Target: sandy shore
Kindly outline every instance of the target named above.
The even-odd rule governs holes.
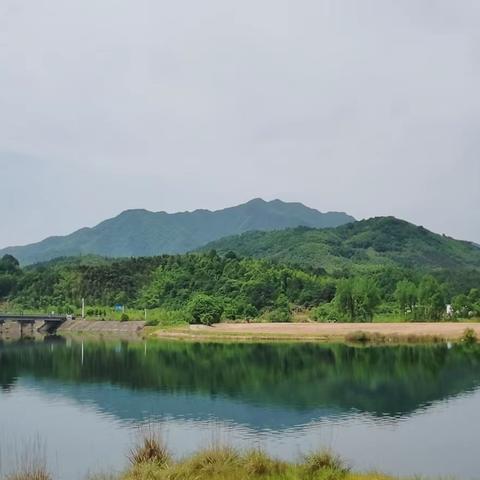
[[[385,337],[389,339],[406,339],[416,337],[432,338],[437,337],[448,340],[455,340],[460,339],[467,328],[472,328],[480,339],[480,323],[433,322],[429,323],[243,323],[221,323],[210,327],[197,325],[177,329],[156,331],[156,336],[164,338],[169,337],[184,338],[188,337],[195,338],[205,338],[260,339],[264,338],[320,340],[342,340],[351,335],[360,332]]]

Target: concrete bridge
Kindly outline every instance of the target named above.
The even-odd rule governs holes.
[[[35,325],[38,321],[42,324],[36,330],[41,333],[54,333],[60,325],[62,325],[65,321],[74,318],[70,315],[34,315],[12,314],[0,314],[0,336],[2,333],[4,322],[17,322],[20,326],[20,334],[22,337],[24,333],[29,330],[32,335],[35,329]]]

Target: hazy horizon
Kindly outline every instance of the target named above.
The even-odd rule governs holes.
[[[172,212],[200,209],[218,210],[258,198],[300,202],[321,211],[344,211],[358,219],[391,215],[456,238],[480,243],[480,223],[476,209],[480,201],[480,171],[478,131],[480,122],[480,30],[480,4],[474,1],[374,0],[361,4],[308,0],[300,4],[285,0],[231,4],[222,0],[169,2],[145,0],[63,1],[6,0],[0,4],[0,166],[3,182],[0,191],[0,248],[36,242],[53,235],[65,235],[133,208]]]

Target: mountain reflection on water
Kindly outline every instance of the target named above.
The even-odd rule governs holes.
[[[123,468],[139,427],[146,424],[160,428],[175,455],[183,455],[196,450],[218,436],[241,448],[258,446],[281,458],[294,459],[311,449],[329,447],[346,459],[355,469],[378,470],[397,475],[455,476],[463,479],[475,478],[478,472],[477,449],[480,439],[477,427],[480,415],[480,347],[464,345],[437,345],[352,347],[344,345],[285,343],[211,343],[96,341],[77,341],[49,337],[40,342],[0,343],[0,477],[15,468],[16,447],[34,435],[45,441],[47,462],[57,480],[84,480],[89,472],[110,471]]]
[[[260,343],[256,344],[153,342],[100,341],[78,342],[51,339],[43,343],[17,343],[0,346],[0,383],[2,390],[11,390],[19,382],[47,392],[65,395],[78,401],[96,404],[98,408],[123,420],[142,421],[167,415],[182,418],[205,419],[213,416],[256,427],[280,429],[306,423],[313,418],[337,416],[351,412],[362,412],[380,420],[401,418],[434,402],[473,390],[480,385],[480,348],[461,345],[448,346],[444,344],[423,346],[369,347],[354,347],[343,345]]]

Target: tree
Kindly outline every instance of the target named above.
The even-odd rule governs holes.
[[[353,322],[356,318],[356,314],[354,292],[354,279],[342,279],[337,284],[337,289],[336,294],[334,300],[337,307],[341,313],[348,315],[349,319]]]
[[[371,279],[367,277],[358,277],[360,278],[345,279],[338,282],[337,286],[337,290],[335,298],[335,303],[340,312],[347,315],[351,322],[360,319],[363,321],[372,321],[376,307],[379,305],[381,299],[377,284]]]
[[[413,312],[417,302],[417,286],[412,282],[408,280],[402,280],[397,283],[396,289],[394,295],[402,312],[405,313],[409,310]]]
[[[290,305],[287,296],[284,294],[280,294],[275,303],[275,308],[268,314],[268,319],[273,322],[289,322],[292,317],[292,313]]]
[[[11,255],[7,254],[0,259],[0,273],[10,274],[14,274],[19,272],[20,270],[19,263],[17,259]]]
[[[480,306],[480,289],[478,288],[472,288],[469,293],[468,295],[469,301],[470,301],[472,305],[476,305]]]
[[[2,299],[8,297],[16,287],[16,280],[14,276],[12,275],[0,275],[0,299]]]
[[[468,317],[469,312],[473,310],[472,304],[468,295],[463,294],[455,296],[452,300],[452,306],[457,317],[463,318]]]
[[[354,281],[354,296],[357,315],[363,319],[363,321],[373,321],[373,318],[376,307],[379,305],[381,300],[379,290],[377,285],[374,281],[367,277],[360,277]]]
[[[423,315],[425,319],[437,320],[441,318],[445,308],[445,304],[444,291],[441,284],[435,278],[430,275],[427,275],[422,278],[418,288],[418,299],[423,311]]]
[[[201,323],[206,325],[210,325],[214,323],[218,323],[220,321],[223,311],[223,307],[222,303],[218,298],[208,295],[199,293],[193,296],[188,304],[187,308],[191,317],[191,323]]]

